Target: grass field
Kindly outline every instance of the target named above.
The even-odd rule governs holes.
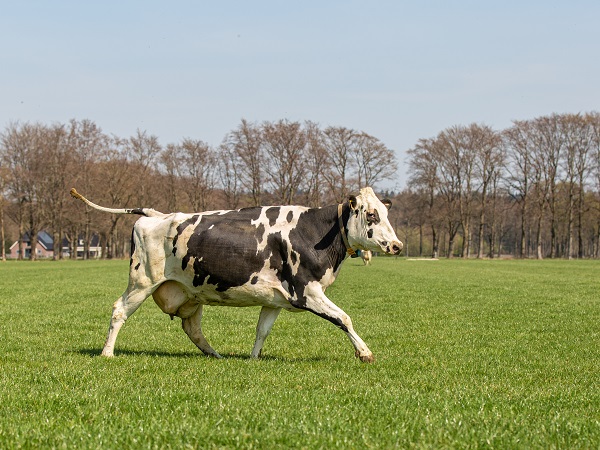
[[[360,364],[347,337],[331,324],[309,313],[281,313],[266,343],[261,360],[249,360],[259,309],[206,307],[204,329],[209,342],[226,358],[218,361],[204,357],[181,330],[179,318],[172,321],[149,299],[121,330],[113,360],[99,357],[106,333],[112,304],[126,286],[128,261],[8,262],[0,266],[0,448],[345,448],[600,448],[600,261],[414,261],[377,257],[370,268],[349,259],[328,295],[352,317],[356,329],[376,356],[375,365]]]

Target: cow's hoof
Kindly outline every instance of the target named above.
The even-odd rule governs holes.
[[[359,358],[361,362],[369,363],[373,363],[375,361],[374,357],[372,353],[361,355],[357,352],[354,354]]]
[[[107,352],[103,351],[101,354],[101,356],[109,358],[113,358],[114,357],[114,353],[112,352]]]

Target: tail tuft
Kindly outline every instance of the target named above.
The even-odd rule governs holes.
[[[71,196],[76,199],[83,200],[83,196],[77,192],[75,188],[71,188],[70,193]]]

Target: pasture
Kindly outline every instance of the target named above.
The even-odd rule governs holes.
[[[127,285],[128,261],[8,262],[0,265],[0,448],[462,448],[599,448],[600,438],[600,261],[411,261],[401,258],[376,258],[368,268],[359,260],[347,260],[337,281],[326,293],[352,317],[356,330],[376,356],[374,365],[359,363],[345,334],[328,322],[309,313],[281,313],[258,361],[249,359],[259,309],[205,307],[203,327],[208,340],[225,359],[217,360],[204,357],[187,338],[177,317],[172,321],[149,299],[124,326],[117,341],[114,360],[100,357],[113,303]]]

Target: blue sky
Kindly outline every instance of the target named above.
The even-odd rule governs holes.
[[[77,119],[92,119],[107,133],[129,138],[139,128],[157,136],[164,145],[187,137],[203,140],[215,147],[244,118],[250,121],[309,120],[325,125],[343,126],[371,133],[396,152],[401,165],[396,187],[404,187],[406,180],[405,152],[420,139],[434,136],[446,127],[477,122],[501,129],[509,126],[514,119],[527,119],[546,114],[600,110],[600,1],[540,1],[311,1],[107,1],[99,2],[75,1],[37,1],[3,2],[0,20],[0,125],[2,129],[12,121],[54,123]]]

